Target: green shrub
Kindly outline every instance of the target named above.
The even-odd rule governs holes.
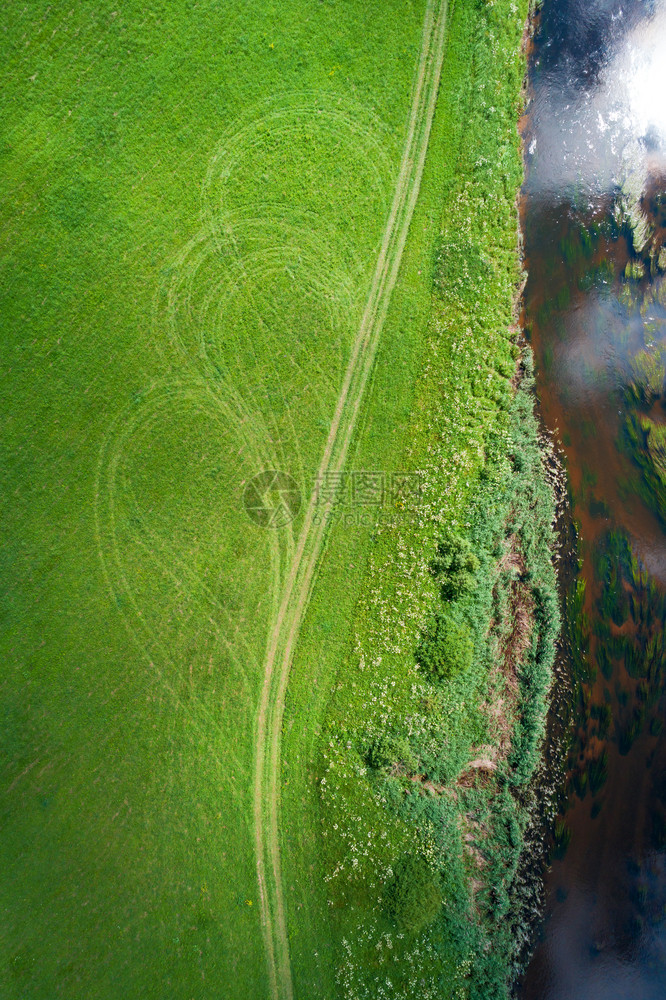
[[[475,574],[479,567],[479,560],[473,552],[469,540],[454,533],[438,544],[437,553],[431,564],[431,571],[440,584],[443,599],[452,601],[475,588]]]
[[[422,930],[435,919],[441,908],[443,900],[440,888],[423,856],[409,854],[404,856],[396,866],[394,876],[385,891],[385,901],[388,914],[396,923],[401,930],[407,933],[415,934]]]
[[[372,742],[366,757],[368,764],[375,769],[390,767],[397,764],[403,764],[408,771],[415,771],[418,765],[418,760],[408,741],[404,738],[399,737],[392,733],[383,733]]]
[[[474,649],[469,627],[466,623],[457,619],[449,610],[444,608],[437,611],[431,628],[424,633],[416,652],[416,659],[423,669],[434,678],[440,681],[449,679],[468,670],[471,666]]]

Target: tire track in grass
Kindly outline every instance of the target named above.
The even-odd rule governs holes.
[[[255,726],[254,826],[260,906],[271,993],[274,999],[293,1000],[293,990],[281,873],[279,830],[279,790],[281,733],[285,697],[293,651],[309,599],[326,532],[327,516],[314,521],[318,498],[313,491],[307,507],[290,570],[285,581],[277,618],[268,639],[264,665],[264,680]],[[421,49],[416,75],[407,136],[394,196],[362,321],[356,336],[319,469],[317,478],[342,470],[355,429],[393,289],[395,285],[420,186],[435,107],[445,47],[447,0],[429,0],[426,10]]]

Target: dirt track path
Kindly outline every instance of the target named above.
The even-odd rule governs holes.
[[[293,993],[288,939],[282,886],[278,819],[281,734],[285,695],[294,648],[309,599],[327,528],[327,517],[313,517],[322,511],[314,492],[308,503],[294,555],[284,585],[276,618],[269,637],[264,662],[264,679],[255,728],[254,827],[261,915],[271,990],[273,1000],[292,1000]],[[421,50],[416,75],[408,131],[394,197],[364,313],[357,333],[318,472],[318,477],[342,471],[354,432],[399,268],[420,186],[435,107],[445,46],[447,0],[429,0],[425,17]]]

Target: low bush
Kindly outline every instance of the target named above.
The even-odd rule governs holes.
[[[393,879],[389,883],[385,892],[386,909],[389,915],[403,932],[417,934],[433,921],[441,909],[443,901],[441,891],[425,859],[419,855],[408,854],[403,857],[396,867]]]
[[[368,764],[375,769],[387,768],[402,764],[409,771],[415,770],[417,765],[417,757],[406,739],[389,732],[381,734],[372,743],[366,757]]]
[[[460,620],[447,607],[436,611],[432,625],[423,635],[416,652],[416,660],[429,675],[439,681],[448,680],[469,670],[472,663],[474,648],[469,627],[464,621]]]
[[[468,539],[456,534],[453,534],[440,542],[437,548],[437,553],[431,564],[431,570],[440,585],[442,598],[451,601],[455,600],[473,589],[475,584],[475,574],[479,567],[479,560],[473,552]]]

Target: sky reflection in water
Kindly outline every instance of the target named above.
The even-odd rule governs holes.
[[[572,19],[564,24],[561,16],[551,36],[539,52],[533,72],[534,100],[529,112],[533,127],[527,141],[528,158],[539,157],[529,179],[531,193],[560,199],[568,189],[582,189],[592,199],[611,193],[632,177],[644,184],[648,173],[666,169],[666,4],[628,4],[618,0],[594,3],[560,4],[562,16]],[[576,39],[571,39],[571,24],[575,24]]]
[[[623,393],[637,350],[666,347],[666,277],[649,273],[666,238],[666,226],[650,217],[651,226],[641,235],[640,224],[633,242],[645,241],[646,277],[640,281],[625,281],[624,269],[632,249],[627,221],[646,214],[646,191],[666,191],[666,0],[649,4],[638,0],[546,0],[531,66],[531,99],[525,133],[527,170],[523,219],[529,276],[526,292],[526,321],[532,328],[543,414],[548,427],[559,428],[578,501],[586,482],[593,484],[585,497],[604,502],[611,516],[582,517],[588,546],[614,522],[624,528],[651,574],[666,584],[666,541],[661,523],[630,490],[631,462],[617,450],[626,403]],[[609,777],[601,795],[604,807],[592,817],[590,796],[577,800],[566,818],[574,834],[564,858],[554,862],[548,880],[547,921],[520,995],[527,1000],[664,1000],[666,996],[666,864],[664,852],[653,847],[650,833],[655,803],[666,803],[666,741],[640,738],[625,756],[609,741]],[[596,234],[586,254],[581,251],[581,239],[593,229]]]

